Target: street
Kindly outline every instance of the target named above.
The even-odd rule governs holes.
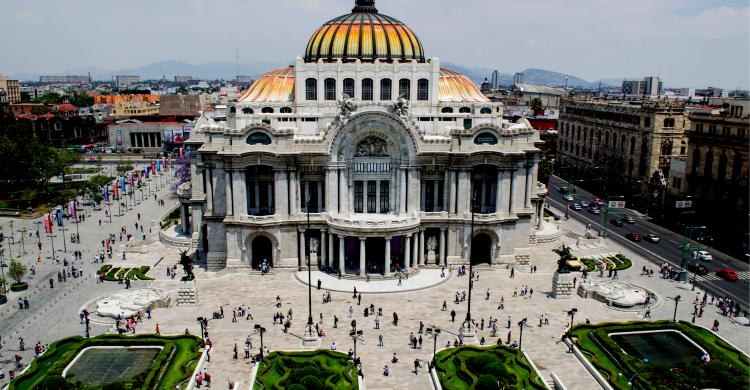
[[[652,223],[641,215],[628,209],[617,210],[623,214],[609,215],[606,222],[607,237],[612,239],[635,251],[659,266],[665,261],[679,269],[682,264],[683,251],[680,247],[683,242],[683,236]],[[713,260],[709,262],[700,261],[710,272],[706,275],[695,275],[696,283],[717,295],[728,295],[739,301],[743,308],[747,310],[749,299],[748,280],[750,276],[748,269],[748,264],[706,247],[701,246],[701,250],[706,250],[713,256]],[[587,208],[577,211],[568,208],[570,204],[583,200],[590,201],[596,196],[577,187],[573,203],[563,199],[563,193],[559,192],[558,188],[567,186],[567,181],[553,175],[548,185],[549,192],[547,198],[550,205],[564,212],[567,208],[569,216],[585,223],[590,223],[595,231],[601,231],[602,216],[591,213]],[[630,241],[624,235],[630,232],[642,235],[649,232],[656,233],[660,240],[656,244],[645,240],[638,242]],[[725,268],[733,268],[739,275],[739,280],[735,282],[724,280],[717,275],[716,271]],[[621,227],[611,224],[611,220],[620,218],[626,214],[635,218],[636,224],[625,224]],[[700,244],[694,241],[690,241],[692,247],[696,247]],[[694,274],[690,272],[688,280],[692,281]]]

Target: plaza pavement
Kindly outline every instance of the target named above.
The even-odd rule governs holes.
[[[356,347],[363,362],[367,389],[428,389],[431,385],[425,368],[433,350],[432,338],[423,334],[423,349],[411,349],[408,342],[410,332],[416,335],[420,320],[428,327],[440,327],[444,332],[438,337],[437,350],[454,340],[466,312],[466,302],[453,304],[454,293],[468,289],[468,277],[458,277],[454,269],[449,278],[439,278],[439,270],[421,270],[398,287],[396,280],[355,281],[320,275],[313,275],[313,319],[318,323],[323,313],[322,325],[328,335],[322,339],[321,348],[327,348],[335,341],[339,351],[346,352],[353,344],[348,335],[351,320],[356,319],[359,329],[364,330],[364,341]],[[209,334],[214,346],[207,368],[214,378],[214,385],[224,387],[230,379],[247,387],[252,366],[243,356],[245,336],[252,333],[253,324],[260,324],[268,330],[262,341],[272,350],[302,350],[301,337],[307,318],[307,298],[306,273],[280,271],[265,275],[245,270],[210,273],[199,267],[196,272],[200,302],[194,307],[173,305],[169,308],[154,310],[153,317],[139,326],[138,333],[152,333],[158,322],[162,334],[199,333],[196,317],[207,316],[223,307],[226,317],[209,322]],[[485,327],[476,338],[484,336],[491,345],[511,332],[511,340],[518,340],[518,321],[528,317],[528,325],[524,329],[523,348],[545,374],[555,373],[569,389],[596,389],[601,388],[559,340],[569,322],[567,311],[573,307],[578,309],[576,322],[643,320],[643,311],[615,310],[597,301],[574,297],[570,299],[553,299],[548,296],[558,256],[552,250],[562,244],[575,245],[576,240],[568,237],[584,232],[583,224],[570,220],[562,223],[565,234],[558,242],[531,247],[532,263],[539,268],[534,275],[516,268],[515,277],[510,279],[510,269],[478,267],[479,280],[474,283],[472,302],[472,317],[478,321],[485,319]],[[78,310],[92,299],[122,288],[115,283],[96,285],[93,279],[84,278],[80,287],[73,286],[67,290],[55,288],[54,295],[38,297],[48,305],[41,305],[32,297],[32,309],[21,314],[10,306],[16,299],[11,295],[9,304],[0,309],[0,331],[5,339],[3,364],[7,367],[17,347],[16,334],[24,334],[29,349],[38,340],[47,343],[68,335],[83,333],[78,321]],[[581,256],[609,252],[622,253],[633,259],[633,268],[619,273],[619,281],[643,286],[659,295],[659,301],[652,311],[652,320],[672,318],[675,303],[667,298],[681,295],[683,300],[678,307],[678,319],[691,320],[693,295],[689,285],[661,279],[657,273],[652,277],[640,276],[642,265],[657,267],[607,239],[601,246],[591,243],[573,251]],[[152,242],[144,251],[161,260],[148,275],[157,279],[152,282],[136,282],[135,287],[150,286],[167,290],[175,297],[180,282],[166,277],[166,268],[178,263],[179,251]],[[715,318],[721,322],[719,333],[744,351],[750,350],[747,319],[729,319],[707,306],[703,317],[695,322],[709,328]],[[84,242],[84,268],[89,276],[97,266],[88,263],[102,238],[111,231],[117,233],[123,224],[131,227],[135,220],[135,212],[131,212],[106,229],[97,227],[95,217],[87,220],[87,234],[97,239]],[[288,334],[283,333],[281,325],[272,325],[272,315],[277,312],[285,313],[293,309],[292,326]],[[363,309],[371,304],[384,310],[380,330],[374,329],[374,317],[363,317]],[[238,319],[238,323],[232,323],[232,309],[243,304],[249,308],[254,320]],[[165,208],[157,208],[152,198],[141,206],[143,214],[155,219]],[[513,288],[520,290],[524,284],[534,289],[533,296],[513,297]],[[498,337],[489,337],[488,319],[498,318]],[[332,291],[332,303],[322,304],[321,297],[327,285]],[[351,290],[354,285],[363,293],[361,306],[353,299]],[[417,376],[413,371],[413,359],[423,359],[423,368]],[[549,315],[550,326],[539,326],[539,315]],[[385,363],[392,369],[389,378],[381,375]],[[497,310],[497,303],[501,296],[505,298],[505,310]],[[399,322],[397,327],[390,322],[394,311],[398,313]],[[253,346],[256,352],[260,342],[258,335],[253,335]],[[274,307],[277,294],[282,298],[282,309]],[[378,347],[378,334],[384,335],[385,347]],[[237,343],[239,359],[232,359],[234,343]],[[394,351],[400,359],[396,365],[389,362]],[[47,266],[41,273],[56,272],[57,267]],[[339,328],[333,329],[333,315],[339,317]],[[323,282],[323,290],[316,290],[315,285],[318,278]],[[94,334],[106,331],[106,326],[96,326]],[[451,322],[449,312],[456,310],[456,322]],[[46,284],[46,278],[39,278],[31,284]],[[116,254],[110,263],[117,264],[122,262]],[[442,301],[447,301],[448,311],[441,311]],[[512,329],[505,328],[510,314]],[[491,295],[489,300],[484,300],[487,287]],[[352,318],[347,314],[350,306],[354,309]],[[600,280],[592,272],[589,279]],[[26,360],[32,355],[25,351]]]

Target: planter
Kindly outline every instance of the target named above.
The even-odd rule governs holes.
[[[10,286],[10,290],[14,292],[23,291],[28,289],[28,284],[25,282],[16,282],[18,283],[14,283]]]
[[[3,304],[7,303],[7,296],[5,295],[0,295],[0,305]]]

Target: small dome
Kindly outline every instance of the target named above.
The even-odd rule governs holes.
[[[346,60],[373,60],[377,59],[388,60],[412,60],[425,61],[422,44],[410,28],[398,20],[379,13],[375,7],[373,0],[357,0],[355,7],[350,14],[344,15],[327,22],[314,33],[308,43],[305,56],[305,62],[314,62],[320,59],[331,61],[339,59]]]
[[[294,95],[294,88],[295,78],[294,67],[288,66],[274,70],[263,75],[253,82],[253,83],[242,95],[238,100],[240,102],[288,102],[293,101]]]
[[[439,91],[439,100],[442,102],[491,102],[469,78],[462,74],[447,68],[440,68]]]

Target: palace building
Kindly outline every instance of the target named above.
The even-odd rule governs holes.
[[[466,76],[441,66],[438,58],[429,59],[417,35],[404,23],[378,12],[373,1],[357,0],[352,12],[324,23],[308,40],[304,57],[298,57],[293,65],[273,70],[258,78],[239,99],[228,104],[225,123],[201,116],[187,144],[190,149],[192,182],[179,188],[183,233],[191,235],[194,245],[212,271],[228,268],[258,268],[264,261],[273,267],[294,269],[306,266],[309,252],[312,263],[324,270],[355,275],[392,273],[422,267],[469,263],[508,264],[516,261],[533,241],[539,225],[546,188],[537,181],[539,135],[523,117],[515,124],[503,120],[503,104],[489,101]]]

